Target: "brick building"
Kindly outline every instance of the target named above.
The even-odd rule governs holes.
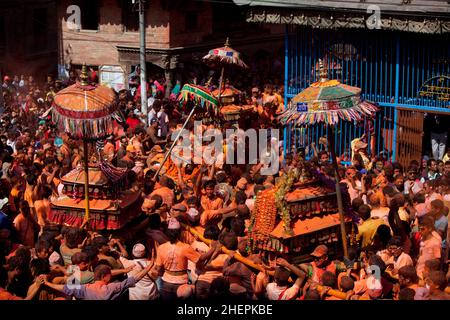
[[[2,0],[0,3],[0,69],[2,74],[31,74],[35,76],[37,80],[44,81],[47,73],[56,73],[57,51],[57,45],[56,0]]]
[[[278,26],[262,26],[246,24],[244,13],[232,1],[217,3],[189,0],[160,0],[145,2],[146,35],[146,49],[147,71],[149,75],[159,72],[172,82],[180,77],[179,71],[185,66],[185,62],[195,63],[212,48],[222,46],[226,37],[230,37],[233,48],[245,52],[265,47],[272,50],[276,45],[283,47],[283,29]],[[84,63],[91,66],[120,66],[126,76],[133,72],[135,66],[139,64],[139,41],[137,4],[133,5],[131,0],[60,0],[58,4],[58,36],[59,68],[68,70],[71,65],[77,68]],[[74,29],[68,24],[72,11],[67,12],[69,5],[78,5],[81,13],[81,29]]]

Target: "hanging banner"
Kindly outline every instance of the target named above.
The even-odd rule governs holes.
[[[434,76],[426,80],[422,85],[418,93],[418,96],[430,99],[433,99],[437,101],[442,101],[446,102],[450,100],[450,75],[437,75],[439,76]]]
[[[118,92],[119,91],[126,88],[125,73],[121,66],[112,66],[104,65],[99,68],[99,74],[100,72],[99,78],[100,84],[111,88]]]
[[[306,103],[301,102],[297,102],[297,112],[308,112],[308,104]]]

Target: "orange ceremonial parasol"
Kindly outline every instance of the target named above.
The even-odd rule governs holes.
[[[84,187],[86,205],[85,210],[85,222],[89,221],[89,183],[88,164],[89,160],[88,155],[88,142],[104,138],[106,136],[112,134],[115,126],[114,120],[118,117],[117,110],[118,112],[117,95],[113,89],[103,86],[95,84],[89,84],[86,65],[83,65],[80,81],[60,91],[55,95],[52,110],[52,117],[59,130],[65,132],[74,139],[82,139],[84,144],[85,188]]]

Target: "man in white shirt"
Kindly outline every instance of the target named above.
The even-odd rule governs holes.
[[[155,97],[151,95],[148,97],[147,104],[148,110],[152,110],[153,109],[153,105],[155,101]]]
[[[379,255],[385,263],[387,267],[387,270],[395,276],[397,275],[400,268],[404,266],[413,266],[413,262],[411,257],[406,253],[402,251],[403,244],[399,236],[395,236],[389,240],[387,245],[387,249],[377,252],[377,255]]]
[[[8,138],[6,142],[6,145],[10,146],[13,150],[14,154],[18,153],[17,152],[15,145],[16,147],[16,141],[14,137],[14,134],[10,133],[8,133]]]
[[[412,166],[408,168],[407,173],[407,179],[404,184],[404,193],[409,195],[410,191],[414,194],[416,194],[422,190],[423,189],[423,185],[417,177],[417,168]]]
[[[274,282],[267,284],[266,289],[266,295],[269,300],[290,300],[294,299],[298,294],[302,284],[307,275],[304,272],[298,268],[288,263],[286,260],[279,258],[277,261],[278,267],[275,269]],[[295,282],[292,286],[288,286],[288,281],[291,271],[297,275],[298,277]]]
[[[356,175],[357,171],[355,167],[352,166],[347,168],[346,172],[345,177],[341,182],[347,184],[350,197],[351,201],[352,201],[360,196],[360,193],[362,189],[362,185],[360,181],[356,179]]]
[[[154,300],[159,298],[159,293],[155,282],[148,273],[140,281],[136,283],[135,287],[129,288],[129,300]],[[146,259],[146,250],[143,244],[138,243],[134,245],[132,250],[133,260],[129,260],[123,257],[119,257],[125,269],[131,266],[135,266],[128,274],[129,277],[133,277],[144,269],[154,262]]]
[[[162,108],[162,101],[160,100],[155,100],[154,104],[153,102],[153,107],[148,114],[148,121],[149,125],[151,124],[151,120],[154,118],[158,120],[158,124],[159,126],[158,131],[157,133],[158,137],[165,138],[168,132],[168,127],[169,119],[167,115]]]
[[[438,170],[437,161],[433,159],[429,159],[427,162],[427,165],[426,172],[419,181],[423,184],[427,181],[433,181],[440,177],[440,174]]]

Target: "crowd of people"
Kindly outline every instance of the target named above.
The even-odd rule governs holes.
[[[311,252],[309,262],[295,264],[289,254],[280,254],[276,260],[268,261],[262,252],[248,252],[248,231],[258,192],[276,187],[277,178],[288,172],[307,166],[334,178],[330,156],[325,143],[306,160],[304,150],[280,157],[280,172],[274,176],[261,175],[262,164],[188,164],[178,163],[172,176],[165,171],[155,179],[155,175],[170,144],[170,136],[183,122],[187,113],[175,100],[181,85],[177,83],[170,94],[165,93],[164,79],[153,80],[149,85],[148,115],[141,113],[139,88],[118,92],[119,106],[124,121],[116,133],[106,138],[99,151],[102,157],[116,166],[129,169],[129,188],[140,192],[143,200],[139,221],[114,234],[82,228],[57,225],[50,221],[51,201],[61,195],[62,177],[83,162],[83,147],[68,135],[58,131],[49,112],[55,93],[76,80],[72,75],[68,81],[56,81],[50,76],[44,86],[36,84],[32,77],[4,77],[2,87],[5,107],[0,116],[0,300],[63,300],[70,299],[93,300],[249,299],[258,300],[334,300],[340,292],[347,299],[439,300],[448,298],[448,213],[450,205],[450,161],[440,162],[433,159],[412,162],[406,167],[367,154],[367,144],[360,140],[352,142],[352,166],[340,165],[341,184],[347,186],[357,230],[356,243],[349,247],[348,256],[332,255],[326,245],[320,244]],[[255,117],[260,121],[251,121],[247,124],[255,128],[277,127],[277,113],[283,109],[283,87],[268,83],[246,87],[245,103],[254,105]],[[239,256],[263,267],[264,271],[257,270],[245,263]],[[209,244],[188,230],[194,227]],[[230,195],[222,190],[232,190]]]

